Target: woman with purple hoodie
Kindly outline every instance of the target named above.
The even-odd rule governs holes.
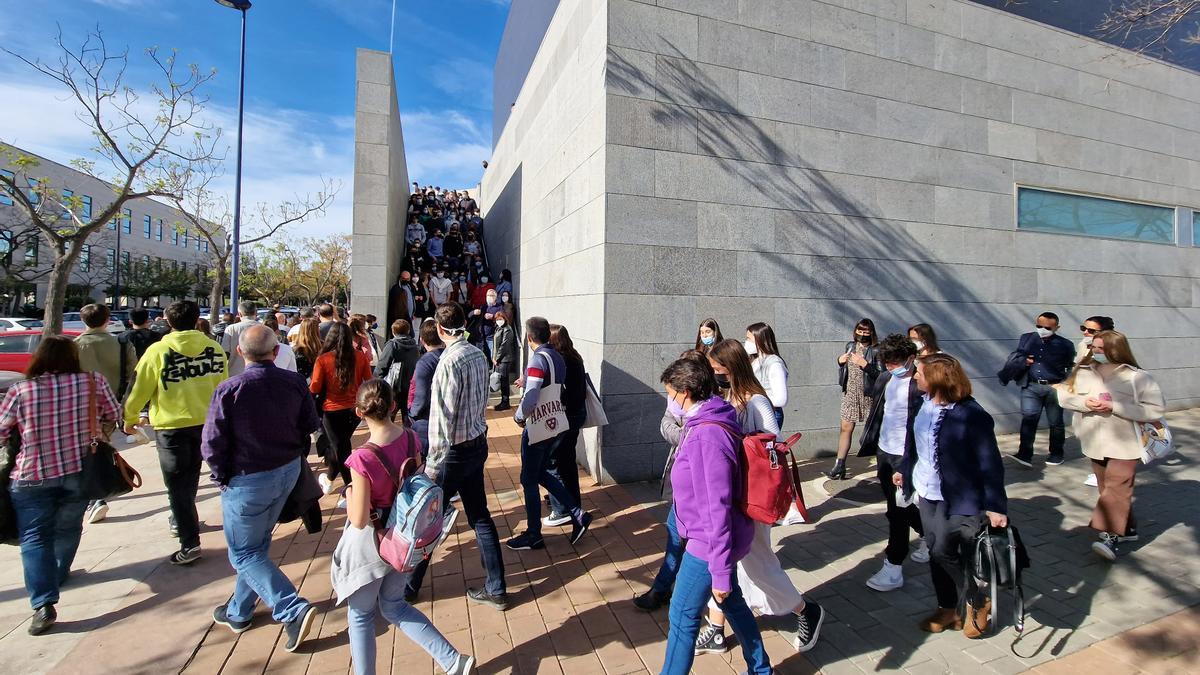
[[[736,563],[748,553],[754,536],[753,524],[735,505],[740,478],[738,451],[740,432],[737,413],[729,403],[714,394],[715,384],[711,368],[694,360],[680,359],[669,366],[660,377],[669,398],[685,411],[681,440],[671,472],[677,527],[686,547],[671,596],[668,641],[662,675],[687,675],[695,658],[694,646],[710,596],[717,603],[737,637],[751,675],[769,675],[772,671],[754,615],[747,605],[737,584]]]

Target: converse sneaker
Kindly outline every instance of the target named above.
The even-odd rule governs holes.
[[[1121,542],[1127,542],[1125,541],[1133,542],[1138,541],[1139,537],[1137,532],[1136,527],[1131,526],[1127,526],[1126,530],[1126,534],[1119,537]]]
[[[571,522],[572,519],[570,513],[562,513],[552,512],[541,520],[544,526],[560,526]]]
[[[506,541],[506,546],[513,550],[528,550],[541,549],[545,546],[543,538],[540,534],[533,534],[527,531],[522,534]]]
[[[926,542],[923,538],[918,540],[917,546],[910,554],[910,558],[915,562],[922,564],[928,563],[930,559],[930,553]]]
[[[815,646],[825,617],[825,610],[817,603],[808,599],[803,610],[797,615],[797,636],[792,644],[799,653],[807,652]]]
[[[1116,561],[1118,554],[1118,546],[1120,537],[1107,532],[1101,532],[1099,541],[1093,543],[1091,547],[1094,552],[1101,557],[1109,561]]]
[[[877,591],[884,592],[895,590],[900,588],[904,585],[903,566],[893,564],[885,560],[881,569],[866,581],[866,585],[870,588]]]
[[[710,623],[700,632],[695,642],[694,653],[698,655],[707,653],[722,654],[726,652],[727,646],[724,635],[724,627],[714,625]]]
[[[199,546],[188,548],[184,548],[174,553],[168,558],[168,562],[174,565],[181,566],[189,565],[195,562],[201,558],[201,551]]]
[[[109,505],[103,500],[95,500],[92,504],[88,511],[88,523],[91,524],[98,523],[104,520],[109,510]]]

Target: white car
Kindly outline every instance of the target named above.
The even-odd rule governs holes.
[[[68,312],[63,314],[63,329],[82,332],[88,329],[87,325],[82,321],[79,312]],[[107,329],[110,334],[118,334],[123,333],[126,329],[123,323],[119,320],[110,320]]]
[[[14,330],[34,330],[42,328],[44,324],[41,319],[21,318],[0,318],[0,332],[4,332]]]

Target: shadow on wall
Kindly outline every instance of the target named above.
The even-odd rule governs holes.
[[[513,272],[514,296],[519,306],[521,295],[520,259],[521,255],[522,173],[524,165],[518,165],[501,190],[500,194],[490,205],[484,221],[484,244],[489,253],[489,261],[494,277],[499,278],[500,271],[507,268]]]
[[[1036,279],[1021,280],[999,267],[970,267],[972,276],[955,273],[957,266],[917,262],[929,259],[934,236],[952,236],[958,228],[939,228],[924,242],[901,224],[879,216],[885,199],[890,213],[907,210],[898,200],[909,200],[914,208],[932,209],[933,186],[898,183],[896,193],[875,194],[875,180],[817,171],[815,158],[781,144],[783,134],[773,122],[746,117],[721,83],[705,69],[688,60],[667,41],[669,54],[658,54],[651,74],[611,49],[608,56],[608,84],[611,91],[653,91],[659,106],[651,115],[659,127],[696,138],[697,159],[738,177],[738,185],[748,186],[735,197],[739,203],[768,205],[775,210],[775,241],[796,254],[785,254],[772,250],[738,254],[737,271],[723,270],[713,280],[733,279],[745,300],[794,299],[795,303],[776,303],[774,323],[782,342],[803,343],[811,340],[806,324],[842,327],[848,340],[855,322],[864,315],[873,318],[882,335],[927,320],[946,338],[972,337],[955,351],[974,378],[988,377],[995,392],[994,374],[1015,342],[1027,310],[1017,305],[1005,313],[979,291],[1004,284],[999,293],[1031,304],[1037,301]],[[644,383],[656,381],[658,373],[627,373],[606,364],[605,382],[620,381],[632,400],[612,407],[640,418],[636,422],[620,419],[627,431],[605,430],[607,452],[613,445],[661,443],[656,430],[663,408],[652,401],[662,393]],[[792,396],[784,418],[786,430],[836,428],[836,402],[841,393],[834,384],[818,394],[833,398],[833,419],[811,419],[813,397]],[[828,363],[789,363],[792,385],[831,382],[835,368],[831,351]],[[748,317],[743,308],[714,313],[723,326],[730,315],[743,321],[725,328],[728,337],[740,338]],[[698,294],[699,288],[680,293],[677,279],[656,278],[646,294]],[[653,477],[666,454],[654,452],[654,467],[637,462],[624,481]],[[691,260],[696,254],[687,247],[658,252]],[[954,312],[937,312],[934,303],[955,302]],[[677,354],[663,348],[658,355],[664,366]],[[1005,409],[1016,410],[1016,397],[1009,391]],[[998,402],[980,386],[985,405]],[[839,152],[838,143],[829,143],[819,151]],[[699,182],[702,174],[682,178],[682,184]],[[718,288],[703,290],[704,295],[725,296]],[[681,345],[692,340],[695,333],[678,336]],[[937,316],[920,314],[922,303]],[[812,316],[784,314],[795,308]],[[820,100],[796,104],[830,105]]]

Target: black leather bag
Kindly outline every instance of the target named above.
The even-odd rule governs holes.
[[[319,501],[324,493],[313,472],[306,458],[301,457],[301,468],[295,484],[277,520],[280,524],[293,521],[298,518],[304,518],[305,529],[310,533],[319,532],[322,528],[320,514]],[[317,506],[314,514],[313,506]]]
[[[90,443],[83,456],[81,479],[83,496],[93,500],[105,500],[126,494],[142,484],[140,474],[125,462],[117,453],[114,447],[102,439],[99,430],[99,416],[97,400],[96,384],[94,378],[89,384],[89,407],[88,412]]]
[[[1011,524],[1004,528],[993,528],[985,525],[976,537],[970,560],[971,572],[980,588],[990,591],[993,614],[997,611],[998,593],[1001,588],[1010,590],[1013,595],[1014,627],[1019,636],[1024,630],[1025,604],[1021,575],[1022,571],[1030,566],[1030,559],[1017,530]],[[988,634],[994,634],[997,629],[997,622],[993,620],[989,624]]]
[[[0,468],[0,544],[8,544],[15,545],[19,544],[19,530],[17,524],[16,513],[9,490],[11,482],[11,475],[20,446],[20,433],[14,429],[0,455],[4,461]]]

